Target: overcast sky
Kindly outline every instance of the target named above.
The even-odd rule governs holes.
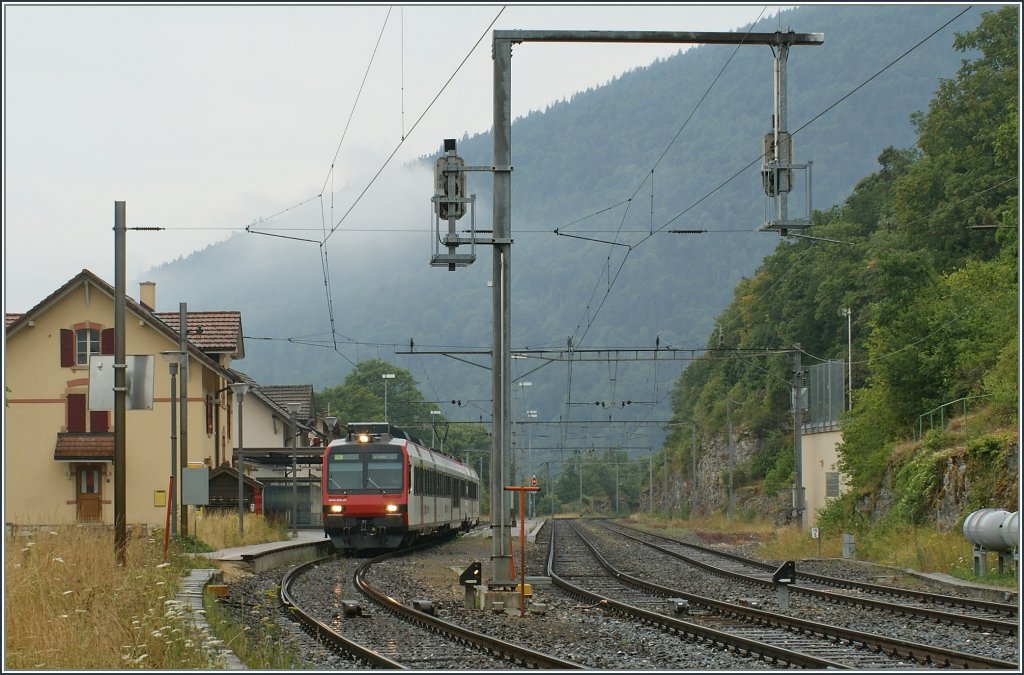
[[[491,29],[727,31],[776,14],[782,5],[609,4],[345,5],[60,5],[4,4],[4,310],[25,312],[85,267],[114,284],[114,201],[126,201],[128,227],[166,227],[161,232],[129,232],[126,245],[129,296],[138,291],[131,284],[143,271],[216,242],[256,221],[322,194],[340,193],[331,217],[336,221],[394,152],[394,156],[370,190],[384,190],[401,165],[438,148],[443,140],[490,130],[492,115]],[[667,45],[533,45],[514,47],[512,103],[516,118],[684,48]],[[431,185],[423,187],[424,214],[428,214]]]

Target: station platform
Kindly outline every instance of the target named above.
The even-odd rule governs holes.
[[[221,549],[216,551],[193,554],[221,562],[250,563],[254,559],[269,553],[284,551],[291,549],[300,549],[321,543],[327,545],[330,541],[321,528],[299,528],[295,534],[286,540]],[[526,519],[526,538],[528,543],[534,543],[538,532],[547,520],[543,518]],[[472,537],[477,536],[491,538],[492,530],[488,523],[484,523],[463,535]],[[516,542],[519,538],[520,532],[518,523],[511,528],[511,536]]]
[[[544,518],[528,518],[526,521],[526,539],[528,543],[535,543],[536,535],[546,521]],[[492,529],[488,523],[484,523],[470,531],[466,536],[477,536],[490,538],[492,535]],[[511,528],[511,535],[514,540],[518,541],[520,534],[518,523]]]
[[[929,573],[906,569],[906,573],[924,582],[937,592],[954,588],[974,598],[994,602],[1014,603],[1018,601],[1019,595],[1017,589],[978,583],[960,579],[944,573]]]
[[[210,552],[195,554],[214,560],[225,562],[244,562],[254,556],[279,550],[310,545],[321,542],[325,543],[329,542],[322,528],[312,528],[310,529],[298,529],[295,535],[286,540],[228,548]]]

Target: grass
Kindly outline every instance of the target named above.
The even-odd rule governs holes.
[[[294,670],[302,668],[302,662],[298,647],[294,645],[290,639],[281,635],[280,627],[263,622],[254,633],[237,622],[230,613],[224,610],[211,593],[204,593],[203,604],[210,627],[221,641],[249,668],[257,670]]]
[[[901,525],[857,533],[854,538],[854,559],[902,569],[912,569],[919,572],[944,573],[967,581],[1016,588],[1018,579],[1011,573],[998,574],[994,553],[989,555],[989,573],[981,579],[973,573],[972,547],[959,531],[940,531],[930,527]],[[706,541],[751,545],[750,555],[769,560],[793,560],[817,558],[838,558],[843,556],[843,533],[822,531],[819,539],[811,539],[811,533],[794,526],[778,527],[767,521],[731,522],[721,515],[689,520],[666,519],[639,513],[633,519],[642,526],[671,537],[692,533],[700,534]]]
[[[197,630],[175,598],[178,581],[191,562],[177,555],[164,562],[162,558],[162,539],[132,536],[127,543],[124,568],[116,565],[113,532],[105,527],[50,527],[5,538],[5,669],[82,670],[218,668],[217,643]]]
[[[288,523],[269,519],[257,514],[245,514],[242,527],[244,536],[239,533],[238,511],[201,509],[196,516],[194,523],[194,537],[215,550],[269,542],[290,540]]]
[[[100,526],[27,527],[5,534],[5,582],[4,605],[5,629],[5,669],[27,670],[220,669],[219,641],[199,631],[191,622],[188,610],[176,600],[180,580],[191,568],[216,566],[215,560],[187,555],[191,550],[224,548],[238,545],[288,539],[287,527],[256,515],[246,515],[244,540],[237,535],[237,518],[213,511],[197,517],[194,536],[171,544],[164,560],[162,532],[146,537],[134,532],[128,537],[124,567],[117,566],[112,529]]]

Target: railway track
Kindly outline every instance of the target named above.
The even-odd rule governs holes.
[[[921,666],[1017,670],[1016,663],[839,627],[705,597],[636,578],[611,565],[600,553],[579,525],[561,521],[551,538],[564,538],[574,543],[552,544],[549,567],[553,582],[569,591],[596,602],[604,602],[617,611],[634,615],[695,639],[718,640],[722,645],[741,653],[757,654],[761,658],[797,667],[875,669],[917,668]],[[684,619],[665,616],[664,607],[683,604],[689,610]]]
[[[957,625],[1005,635],[1017,635],[1019,627],[1017,605],[939,594],[861,582],[820,575],[798,572],[799,584],[790,585],[791,592],[804,594],[828,601],[878,609],[908,616],[917,616],[949,625]],[[773,576],[777,566],[730,553],[669,538],[619,524],[597,521],[605,528],[687,563],[712,573],[727,576],[763,587],[774,587]]]
[[[372,668],[401,669],[485,670],[542,668],[546,669],[577,670],[583,666],[468,629],[435,616],[429,602],[404,605],[373,585],[367,578],[372,567],[396,555],[408,555],[413,549],[397,553],[391,553],[355,564],[352,560],[334,557],[316,560],[289,571],[281,582],[280,599],[309,634],[329,645],[332,650],[351,654]],[[303,576],[311,573],[330,575],[334,582],[335,610],[330,617],[319,616],[317,610],[306,610],[295,588]]]

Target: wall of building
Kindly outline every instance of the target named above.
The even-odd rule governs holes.
[[[841,434],[838,430],[819,433],[805,433],[801,435],[802,465],[803,481],[805,489],[806,514],[804,520],[805,529],[816,526],[819,510],[826,505],[826,474],[830,472],[839,472],[839,458],[837,449],[842,440]],[[845,489],[845,483],[841,482],[841,489]]]
[[[24,326],[12,335],[6,345],[5,383],[8,388],[4,445],[5,479],[4,502],[6,522],[17,525],[70,524],[77,522],[75,480],[67,475],[71,464],[53,459],[58,433],[67,430],[66,397],[69,393],[88,394],[88,366],[64,367],[60,366],[60,331],[89,321],[99,328],[113,328],[114,300],[101,290],[83,285],[73,289],[53,306],[37,315],[34,326]],[[163,528],[166,509],[154,504],[154,492],[167,489],[170,470],[170,378],[168,366],[159,352],[178,348],[168,336],[128,312],[125,327],[126,354],[154,354],[154,402],[152,410],[127,410],[126,415],[126,522]],[[191,358],[193,373],[188,385],[188,432],[189,458],[194,461],[213,456],[216,430],[207,434],[205,397],[200,362]],[[101,481],[101,523],[113,524],[113,474],[110,462],[96,462],[104,467],[106,475]],[[110,428],[113,432],[113,411],[109,411]]]

